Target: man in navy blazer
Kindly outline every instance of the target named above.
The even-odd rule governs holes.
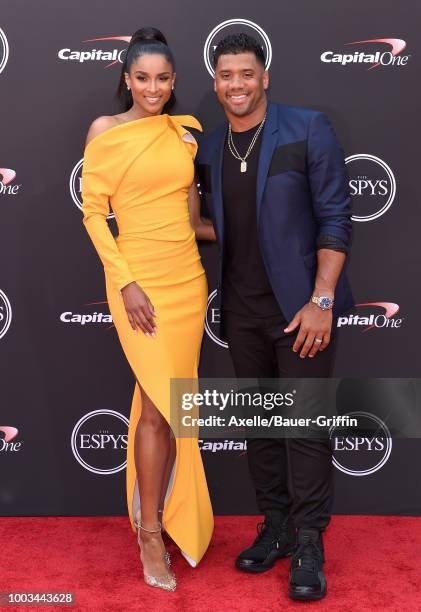
[[[350,243],[351,223],[350,197],[343,152],[324,113],[267,102],[269,78],[262,49],[253,38],[244,34],[226,36],[214,51],[215,91],[229,121],[201,141],[196,161],[204,207],[212,218],[220,250],[220,278],[218,286],[221,312],[221,334],[228,342],[236,374],[240,378],[302,378],[329,377],[333,364],[333,323],[335,318],[354,304],[351,291],[343,269]],[[326,592],[326,580],[323,571],[324,554],[322,534],[329,521],[332,496],[332,453],[328,439],[267,439],[251,438],[247,440],[249,466],[259,509],[265,518],[252,545],[238,555],[236,566],[243,571],[260,573],[272,567],[277,559],[293,554],[289,582],[289,596],[298,600],[322,599]]]

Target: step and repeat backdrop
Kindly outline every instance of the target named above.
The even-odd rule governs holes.
[[[242,31],[255,35],[264,48],[271,77],[270,98],[274,101],[322,110],[329,116],[344,148],[353,200],[354,239],[348,267],[356,301],[355,309],[339,318],[335,376],[362,381],[365,377],[406,378],[404,393],[413,400],[421,363],[419,352],[420,294],[418,276],[421,265],[419,184],[419,111],[421,103],[418,26],[421,8],[416,2],[395,3],[389,0],[356,1],[339,6],[334,0],[281,2],[272,0],[200,3],[186,0],[143,3],[125,0],[11,2],[3,0],[0,15],[0,87],[1,121],[0,144],[0,398],[0,511],[2,515],[95,515],[126,514],[125,471],[128,420],[134,382],[120,345],[107,307],[102,267],[82,224],[81,179],[85,134],[94,117],[120,112],[115,96],[122,60],[132,33],[141,26],[153,25],[164,31],[177,61],[177,113],[195,114],[208,132],[224,120],[213,91],[212,48],[225,34]],[[385,425],[375,437],[333,437],[337,513],[421,514],[421,442],[416,439],[392,439]],[[215,513],[249,514],[257,511],[247,472],[246,446],[241,440],[200,440]],[[233,376],[227,345],[218,336],[216,297],[217,246],[203,243],[200,248],[209,283],[209,297],[200,371],[201,377]],[[362,384],[347,411],[371,413]]]

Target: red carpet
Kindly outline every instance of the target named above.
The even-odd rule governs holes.
[[[77,605],[72,609],[111,611],[143,610],[169,612],[211,612],[293,610],[308,608],[339,612],[421,610],[421,519],[410,517],[337,517],[333,518],[325,539],[328,595],[322,602],[302,603],[291,602],[287,596],[287,580],[289,560],[280,560],[270,572],[259,575],[248,575],[235,570],[233,563],[236,553],[250,543],[255,531],[256,517],[217,517],[215,535],[208,553],[198,568],[192,570],[178,553],[173,554],[173,565],[179,581],[176,593],[165,593],[145,585],[140,574],[137,547],[126,517],[85,517],[0,518],[1,554],[0,591],[73,591],[76,595]],[[43,607],[37,609],[64,610],[70,607]],[[24,610],[24,607],[8,607],[3,610]]]

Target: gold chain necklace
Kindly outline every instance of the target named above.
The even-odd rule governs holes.
[[[228,146],[231,153],[235,158],[241,161],[240,167],[240,171],[243,173],[247,171],[247,163],[246,159],[250,154],[264,125],[266,117],[266,113],[259,127],[253,137],[245,155],[242,157],[238,152],[234,144],[232,136],[232,131],[231,124],[229,124],[228,137]]]

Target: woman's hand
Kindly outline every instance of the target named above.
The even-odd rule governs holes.
[[[121,292],[130,324],[135,332],[137,332],[137,328],[141,329],[147,336],[155,336],[157,327],[155,320],[156,315],[153,305],[146,294],[136,282],[132,282],[121,289]]]

